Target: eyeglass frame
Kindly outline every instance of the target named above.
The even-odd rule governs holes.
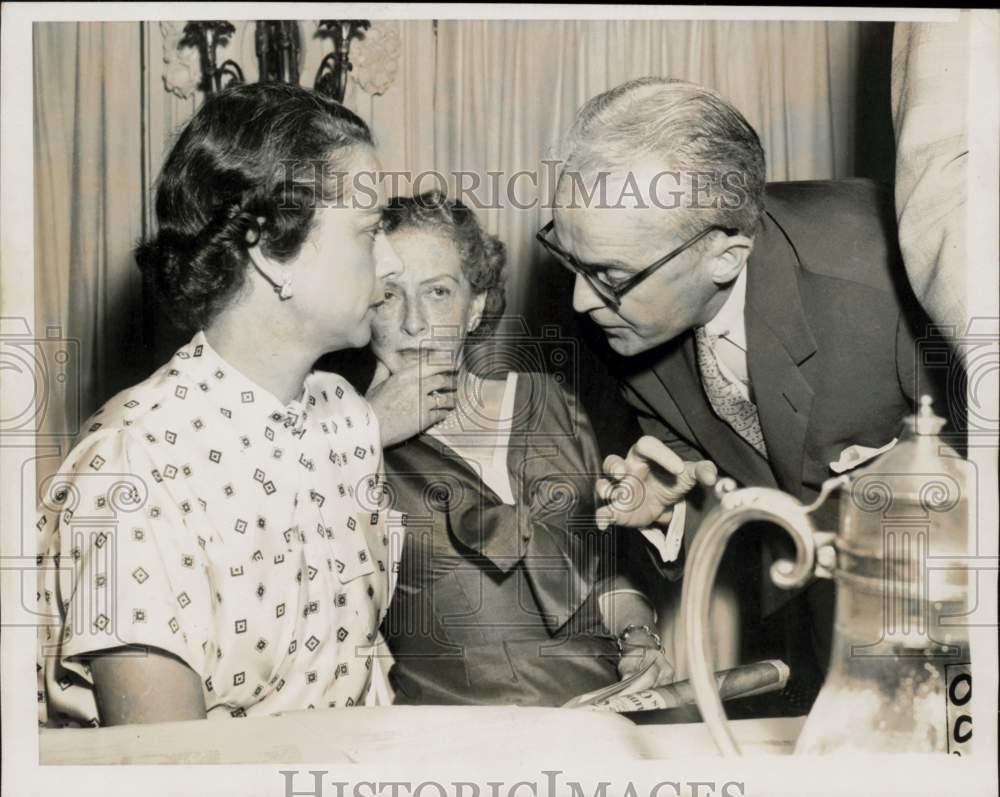
[[[610,266],[586,266],[577,261],[575,257],[554,243],[546,239],[546,235],[554,229],[555,222],[553,218],[536,233],[536,239],[546,251],[555,256],[571,271],[582,276],[598,296],[616,311],[620,308],[623,296],[667,263],[681,254],[703,238],[715,231],[721,231],[730,236],[738,234],[739,229],[720,225],[712,225],[703,230],[648,266],[635,273],[614,287],[598,279],[589,269],[598,268],[606,269]]]

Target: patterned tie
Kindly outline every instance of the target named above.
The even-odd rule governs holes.
[[[745,397],[738,388],[720,369],[715,351],[715,340],[702,326],[695,329],[698,363],[703,386],[714,412],[766,459],[768,455],[760,424],[756,405]]]

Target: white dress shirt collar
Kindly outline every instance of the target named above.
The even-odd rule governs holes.
[[[746,331],[744,314],[746,300],[747,268],[745,264],[734,283],[732,291],[720,310],[712,320],[705,324],[706,332],[715,337],[724,337],[742,349],[746,351]]]

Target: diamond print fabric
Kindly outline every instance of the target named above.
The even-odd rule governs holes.
[[[242,716],[305,708],[355,705],[364,697],[371,670],[371,644],[388,603],[394,570],[382,513],[364,503],[378,485],[381,456],[378,423],[366,401],[334,374],[310,374],[298,399],[286,406],[223,361],[200,333],[149,379],[113,398],[93,418],[86,435],[62,465],[63,502],[44,500],[38,524],[43,567],[39,577],[40,612],[59,617],[59,623],[39,631],[39,718],[54,725],[98,723],[88,667],[76,656],[126,644],[155,646],[178,656],[201,676],[209,717]],[[115,504],[114,483],[135,486],[138,504]]]

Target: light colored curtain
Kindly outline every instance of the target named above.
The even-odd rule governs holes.
[[[63,395],[56,395],[47,405],[41,429],[65,448],[81,423],[111,391],[124,387],[131,371],[128,342],[140,334],[143,310],[139,277],[131,251],[141,233],[140,190],[141,157],[139,24],[135,23],[36,23],[34,29],[34,180],[36,335],[55,332],[78,343],[68,349],[79,361],[67,365],[78,377]]]
[[[503,172],[509,175],[521,169],[535,171],[571,124],[576,110],[589,98],[628,79],[653,75],[689,80],[717,90],[739,108],[760,134],[766,153],[769,180],[817,179],[852,176],[859,31],[857,23],[791,22],[587,21],[440,21],[438,27],[434,120],[435,162],[439,171]],[[487,228],[507,243],[511,268],[508,305],[514,314],[528,309],[544,277],[537,272],[538,251],[532,234],[547,220],[538,207],[525,210],[508,207],[481,211]]]
[[[384,94],[376,96],[369,95],[359,89],[350,81],[353,92],[344,101],[371,125],[378,147],[382,168],[387,171],[403,171],[417,173],[435,169],[433,108],[435,93],[435,34],[433,20],[408,20],[398,22],[401,44],[398,69],[395,80]]]
[[[717,90],[741,110],[760,135],[767,157],[769,180],[820,179],[853,175],[859,26],[851,23],[580,21],[440,21],[438,28],[434,130],[436,168],[441,171],[500,172],[509,177],[519,170],[536,171],[572,123],[576,110],[588,99],[628,79],[651,75],[689,80]],[[556,324],[563,337],[576,337],[569,293],[570,277],[546,262],[533,236],[551,213],[536,205],[520,210],[504,200],[501,207],[485,207],[480,214],[490,232],[498,235],[508,246],[508,329],[545,337],[544,324]],[[624,454],[632,440],[610,380],[585,347],[577,346],[576,386],[587,385],[586,401],[603,449]],[[669,586],[664,581],[651,597],[660,609],[661,631],[675,662],[681,661],[672,643],[675,631]],[[738,661],[735,628],[719,649],[720,665]],[[501,359],[516,362],[517,354],[508,350]]]
[[[434,169],[433,122],[435,43],[434,23],[430,20],[382,21],[377,26],[394,28],[399,34],[400,48],[395,79],[383,94],[369,95],[353,80],[348,80],[344,103],[371,125],[377,141],[382,169],[417,172]],[[195,91],[188,97],[180,97],[165,89],[165,85],[177,92],[179,83],[196,79],[197,73],[173,72],[167,61],[176,62],[176,43],[184,22],[151,22],[146,25],[147,52],[146,73],[149,158],[148,171],[154,177],[177,134],[204,99],[203,92]],[[237,20],[234,33],[227,45],[219,49],[217,61],[232,59],[241,65],[247,81],[257,81],[258,69],[254,42],[255,24]],[[329,38],[317,38],[317,22],[307,20],[299,23],[302,39],[300,85],[311,87],[322,59],[333,49]]]
[[[536,172],[586,99],[629,78],[653,74],[688,79],[715,88],[737,105],[759,131],[767,151],[769,179],[827,178],[853,175],[858,93],[859,25],[855,23],[564,21],[407,21],[398,22],[402,48],[396,82],[381,96],[368,95],[351,82],[345,102],[373,125],[384,169],[448,173],[461,170],[489,179],[488,173]],[[144,303],[131,250],[149,219],[150,186],[175,135],[201,101],[201,94],[183,99],[165,90],[165,59],[174,49],[159,23],[40,23],[34,33],[35,144],[36,328],[59,327],[62,335],[79,340],[79,394],[50,403],[44,424],[49,435],[66,435],[112,393],[152,371],[175,343],[150,336],[152,307]],[[532,234],[547,218],[537,206],[521,210],[504,201],[502,207],[479,211],[488,229],[503,238],[510,251],[509,312],[525,316],[533,329],[541,319],[564,323],[571,313],[565,303],[543,302],[549,284]],[[251,26],[238,22],[236,35],[219,58],[236,57],[251,81],[257,77]],[[315,22],[303,23],[305,55],[301,83],[311,85],[317,65],[331,45],[314,37]],[[522,178],[517,196],[529,200],[534,189]]]
[[[175,72],[177,28],[168,23],[35,23],[33,40],[36,336],[50,332],[72,339],[76,361],[68,365],[74,376],[62,393],[53,392],[46,404],[42,432],[66,452],[81,422],[116,391],[144,377],[167,358],[180,340],[157,319],[154,305],[142,296],[141,280],[133,258],[134,244],[152,224],[151,204],[154,180],[179,131],[204,99],[200,91],[186,97],[171,92],[185,76]],[[350,81],[345,102],[374,125],[385,169],[432,169],[434,24],[428,20],[399,22],[402,45],[398,78],[384,96],[369,96]],[[220,61],[232,57],[240,63],[249,82],[258,78],[252,24],[238,21],[233,39],[219,54]],[[316,21],[303,22],[302,85],[311,85],[320,62],[333,45],[315,37]],[[50,473],[57,463],[39,463],[39,479]]]

